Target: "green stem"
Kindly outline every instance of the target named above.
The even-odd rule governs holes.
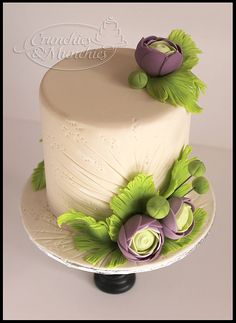
[[[194,190],[194,188],[193,188],[186,193],[184,194],[186,195],[190,193],[190,192]]]
[[[177,187],[173,193],[174,193],[184,184],[193,176],[191,174],[186,180]]]

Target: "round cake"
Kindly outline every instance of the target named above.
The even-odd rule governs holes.
[[[106,60],[97,62],[96,49],[73,55],[57,63],[45,75],[40,86],[40,100],[43,150],[44,158],[34,170],[31,179],[31,186],[27,185],[22,198],[22,211],[26,228],[37,245],[48,254],[68,265],[88,270],[113,273],[115,268],[120,267],[122,272],[138,271],[140,265],[143,271],[162,267],[180,259],[190,252],[206,235],[212,223],[214,215],[214,198],[208,181],[205,176],[206,168],[203,162],[195,156],[190,156],[193,148],[188,144],[190,127],[191,115],[203,112],[198,103],[199,94],[204,91],[206,86],[191,70],[197,63],[200,51],[190,36],[183,31],[176,29],[166,38],[154,36],[142,38],[135,49],[127,48],[100,48],[111,55]]]
[[[87,214],[101,218],[109,215],[110,211],[108,205],[113,194],[118,192],[119,187],[123,186],[135,175],[143,172],[153,175],[157,188],[163,183],[168,171],[184,145],[188,144],[191,114],[181,107],[176,107],[153,100],[145,91],[134,90],[128,86],[128,77],[131,71],[137,69],[137,65],[134,59],[134,49],[119,49],[110,60],[99,66],[79,71],[79,65],[89,64],[89,58],[79,59],[70,58],[61,61],[53,68],[48,71],[41,82],[40,91],[43,143],[48,202],[53,213],[57,216],[71,208],[78,209]]]

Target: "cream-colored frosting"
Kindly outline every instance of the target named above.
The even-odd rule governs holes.
[[[57,216],[73,208],[94,216],[101,218],[110,214],[109,203],[112,196],[136,174],[142,172],[153,175],[157,187],[163,183],[168,171],[179,154],[183,145],[187,144],[189,139],[190,115],[182,106],[177,108],[160,102],[150,97],[145,90],[135,90],[129,87],[128,80],[129,73],[137,69],[133,49],[119,49],[110,60],[99,66],[83,70],[77,70],[89,59],[66,59],[56,64],[63,70],[50,69],[45,75],[41,83],[40,94],[44,155],[48,203],[53,213]]]

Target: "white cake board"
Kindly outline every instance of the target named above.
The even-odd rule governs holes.
[[[121,266],[114,269],[109,269],[102,266],[92,266],[83,260],[83,253],[75,249],[73,243],[73,237],[72,232],[59,228],[56,221],[56,217],[51,212],[47,202],[46,189],[40,191],[34,192],[31,186],[31,179],[29,179],[24,188],[21,200],[21,215],[24,226],[31,240],[35,243],[37,247],[49,256],[69,267],[90,272],[104,274],[127,274],[151,271],[157,269],[162,268],[182,259],[183,258],[196,248],[196,247],[207,235],[212,225],[215,214],[215,200],[212,188],[210,188],[209,192],[203,195],[199,195],[193,192],[188,195],[192,200],[196,208],[200,207],[206,209],[208,216],[200,234],[193,240],[191,245],[184,247],[177,252],[163,256],[162,255],[157,259],[149,263],[140,265],[132,262],[128,262]]]

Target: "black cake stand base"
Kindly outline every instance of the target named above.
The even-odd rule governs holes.
[[[135,282],[136,278],[135,274],[131,273],[133,274],[126,274],[110,275],[98,274],[94,274],[94,280],[97,287],[104,292],[112,294],[118,294],[123,293],[127,291],[132,288]]]

